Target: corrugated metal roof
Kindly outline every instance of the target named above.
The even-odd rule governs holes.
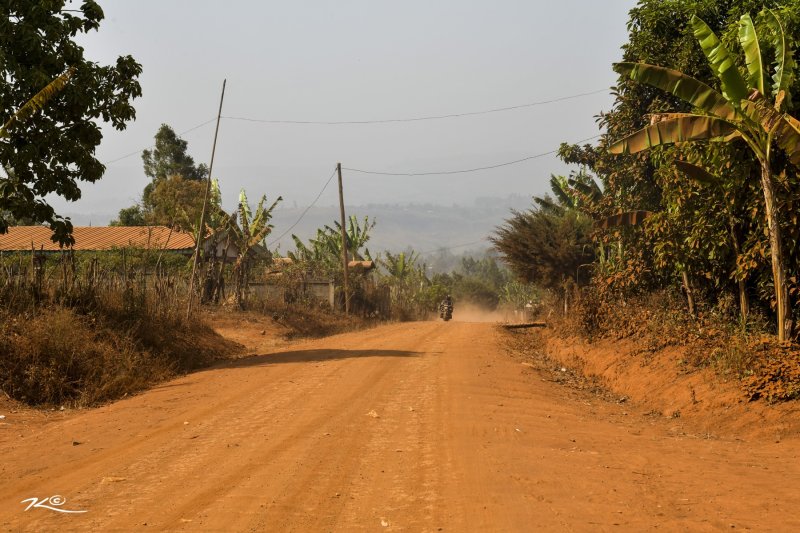
[[[133,247],[175,251],[192,250],[195,245],[191,234],[176,231],[164,226],[116,226],[112,227],[73,227],[73,234],[75,241],[73,249],[77,251],[90,251],[109,250],[114,248]],[[30,251],[32,247],[38,251],[58,251],[62,248],[51,240],[52,233],[49,228],[41,226],[14,226],[8,228],[8,233],[0,235],[0,251]]]

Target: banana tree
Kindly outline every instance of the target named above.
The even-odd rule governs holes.
[[[418,272],[417,263],[419,257],[418,253],[412,251],[408,254],[401,252],[398,254],[393,254],[387,251],[384,258],[380,258],[379,263],[386,269],[388,277],[402,284],[412,275]]]
[[[393,254],[387,251],[378,261],[385,271],[385,278],[390,288],[391,299],[396,311],[402,314],[413,311],[414,304],[422,295],[422,289],[428,282],[425,276],[425,269],[418,264],[419,254],[415,251]]]
[[[69,80],[76,70],[72,67],[54,79],[29,100],[0,127],[0,138],[8,138],[11,130],[29,120],[34,114],[40,110],[54,97],[65,88]]]
[[[583,173],[572,174],[569,178],[563,176],[551,175],[549,183],[554,199],[548,196],[540,197],[533,197],[534,203],[544,210],[556,214],[563,213],[565,209],[577,209],[581,211],[590,211],[602,199],[602,191],[594,179]]]
[[[269,207],[264,207],[267,201],[266,194],[262,196],[255,210],[251,210],[245,191],[241,189],[237,211],[234,215],[228,215],[219,208],[218,213],[225,231],[225,237],[237,252],[237,257],[233,265],[233,272],[235,284],[234,297],[236,304],[240,307],[244,306],[245,293],[247,285],[248,273],[254,250],[258,247],[263,245],[264,241],[273,229],[273,225],[269,223],[272,217],[273,210],[283,198],[279,196]]]
[[[777,317],[777,332],[780,340],[786,340],[791,326],[786,271],[772,169],[772,157],[775,144],[784,151],[794,165],[800,164],[800,122],[785,112],[791,105],[790,89],[795,74],[795,63],[781,21],[770,9],[764,9],[760,15],[768,29],[774,52],[774,73],[769,84],[755,25],[749,15],[742,16],[739,25],[739,40],[744,51],[747,75],[743,76],[736,66],[735,58],[704,21],[695,15],[691,21],[692,30],[709,63],[710,69],[720,81],[721,93],[696,79],[676,70],[642,63],[618,63],[613,66],[623,77],[661,89],[689,103],[697,111],[692,113],[669,113],[658,115],[650,125],[610,145],[609,152],[617,154],[632,154],[657,146],[698,141],[744,142],[754,153],[761,167],[760,181],[764,196],[766,219],[768,225]]]
[[[327,225],[318,229],[316,237],[310,239],[308,244],[303,243],[299,237],[292,235],[296,251],[288,254],[293,261],[307,265],[312,269],[318,269],[329,275],[341,274],[342,240],[340,222],[334,222],[334,226]],[[355,216],[350,216],[345,234],[349,256],[356,260],[373,260],[366,245],[370,238],[369,232],[375,226],[375,221],[370,221],[369,217],[365,217],[362,225]]]

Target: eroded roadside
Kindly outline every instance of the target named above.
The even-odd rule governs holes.
[[[646,353],[633,341],[601,340],[590,343],[575,337],[561,337],[547,330],[504,330],[504,339],[509,352],[523,364],[537,369],[555,382],[567,385],[574,389],[587,391],[610,402],[627,403],[631,409],[637,408],[652,419],[663,418],[690,435],[702,435],[706,438],[723,438],[779,442],[783,439],[800,437],[800,405],[794,402],[772,404],[762,401],[749,401],[736,380],[723,378],[711,368],[689,369],[683,362],[684,354],[681,348],[669,348]]]

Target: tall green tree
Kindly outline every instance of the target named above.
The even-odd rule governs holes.
[[[131,101],[142,94],[138,79],[142,67],[130,56],[119,57],[113,65],[106,66],[87,60],[83,49],[76,41],[76,36],[98,29],[105,15],[96,1],[85,0],[78,5],[64,0],[49,0],[45,2],[23,2],[12,0],[0,0],[0,69],[3,75],[0,84],[0,116],[10,117],[27,101],[55,78],[70,70],[73,74],[60,93],[36,113],[8,130],[8,135],[0,144],[0,165],[5,171],[0,180],[0,211],[18,219],[27,218],[36,223],[48,223],[53,230],[55,241],[71,243],[71,223],[57,214],[44,197],[52,193],[72,202],[81,198],[79,182],[94,182],[102,178],[105,168],[94,156],[102,138],[100,122],[105,122],[120,130],[136,117]],[[0,233],[6,230],[9,220],[4,214],[0,219]]]
[[[773,11],[767,9],[761,12],[774,52],[774,73],[771,86],[766,83],[767,70],[764,66],[761,50],[764,46],[759,40],[750,14],[741,15],[739,39],[745,54],[748,75],[744,77],[738,69],[735,57],[705,22],[695,15],[691,21],[692,30],[709,62],[709,67],[719,80],[720,93],[697,79],[675,70],[643,63],[619,63],[614,66],[620,74],[670,93],[686,102],[697,111],[692,113],[670,113],[656,116],[650,125],[613,144],[609,149],[612,153],[633,154],[656,146],[697,141],[718,140],[730,142],[744,142],[752,150],[761,167],[760,181],[764,196],[765,215],[769,232],[771,258],[777,317],[777,333],[780,340],[787,339],[790,313],[788,289],[781,228],[772,165],[774,144],[780,147],[793,162],[800,163],[800,123],[785,111],[790,104],[794,72],[793,52],[790,48],[781,21]],[[764,92],[768,86],[770,99]]]
[[[187,153],[188,147],[188,142],[178,136],[173,128],[166,124],[162,124],[155,136],[155,144],[153,150],[144,150],[142,154],[145,175],[155,182],[176,175],[188,180],[201,180],[207,178],[208,170],[205,164],[196,165],[192,156]]]
[[[144,173],[152,180],[144,188],[141,201],[133,206],[120,210],[118,217],[110,225],[159,225],[174,226],[188,232],[199,220],[208,177],[208,170],[205,164],[196,165],[193,158],[188,152],[188,142],[178,136],[168,124],[162,124],[154,137],[154,149],[144,150],[142,156]],[[218,207],[212,206],[211,211]]]

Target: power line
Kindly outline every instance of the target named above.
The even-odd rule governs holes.
[[[342,170],[366,174],[392,176],[404,176],[409,177],[420,176],[447,175],[467,173],[493,169],[517,164],[556,153],[558,150],[556,149],[515,160],[487,166],[464,169],[444,171],[408,172],[394,172],[372,171],[346,167]],[[599,134],[594,136],[577,141],[576,144],[588,141],[601,137]]]
[[[268,246],[272,246],[278,242],[299,224],[299,223],[320,198],[336,174],[337,169],[335,167],[330,176],[322,188],[317,196],[312,203],[308,206],[304,210],[296,221],[282,234],[277,238],[268,244]]]
[[[154,145],[151,144],[138,150],[119,157],[115,159],[105,162],[104,165],[108,166],[114,163],[132,156],[134,155],[141,154],[145,150],[153,147]],[[216,116],[206,121],[182,132],[177,133],[178,136],[184,135],[202,127],[216,120]]]
[[[257,123],[276,124],[321,125],[358,125],[413,122],[454,118],[481,115],[520,109],[543,105],[582,97],[609,91],[605,88],[599,90],[561,97],[553,99],[534,102],[518,105],[470,112],[436,115],[415,117],[372,120],[315,121],[311,120],[281,120],[259,119],[245,117],[227,116],[223,116],[224,119]]]

